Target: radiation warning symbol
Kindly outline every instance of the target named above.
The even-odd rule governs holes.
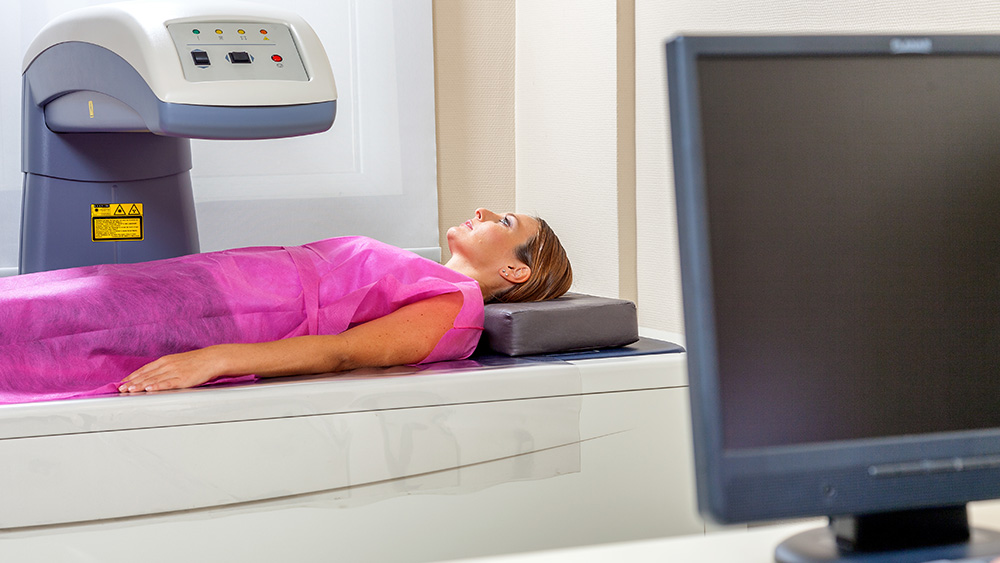
[[[104,203],[91,205],[92,233],[92,241],[97,242],[120,241],[143,241],[143,203]]]

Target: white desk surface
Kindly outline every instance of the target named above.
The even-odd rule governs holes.
[[[814,519],[794,523],[753,527],[748,530],[730,530],[715,532],[705,535],[695,535],[616,544],[609,544],[468,560],[477,563],[603,563],[610,561],[617,561],[633,563],[654,562],[685,563],[689,562],[706,563],[773,563],[775,547],[790,536],[807,530],[826,525],[826,519]],[[971,526],[1000,530],[1000,500],[971,504],[969,513]]]

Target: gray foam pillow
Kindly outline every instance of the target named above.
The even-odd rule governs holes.
[[[485,305],[484,338],[493,351],[512,356],[552,353],[577,350],[624,346],[639,340],[636,307],[631,301],[571,293],[554,300],[526,303],[494,303]]]

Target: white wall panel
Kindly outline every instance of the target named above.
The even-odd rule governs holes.
[[[569,253],[574,269],[574,291],[617,298],[620,288],[619,269],[617,49],[616,2],[611,0],[561,1],[540,2],[521,0],[517,2],[516,123],[517,181],[516,203],[518,212],[537,214],[551,224]]]
[[[968,2],[955,0],[905,0],[901,1],[833,0],[823,2],[791,0],[718,0],[695,2],[687,0],[634,0],[636,28],[636,106],[637,232],[639,309],[640,325],[678,333],[683,332],[680,276],[678,258],[675,207],[667,112],[664,43],[670,37],[680,33],[725,34],[865,33],[1000,33],[1000,4],[986,0]]]

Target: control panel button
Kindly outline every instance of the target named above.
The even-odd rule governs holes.
[[[229,55],[230,62],[234,64],[250,64],[252,61],[252,59],[248,52],[242,51],[236,52],[230,52]]]
[[[283,61],[283,57],[281,55],[275,54],[270,58],[275,62],[281,62]]]
[[[207,52],[200,50],[195,50],[191,52],[193,61],[196,66],[208,66],[211,64],[209,56]]]

